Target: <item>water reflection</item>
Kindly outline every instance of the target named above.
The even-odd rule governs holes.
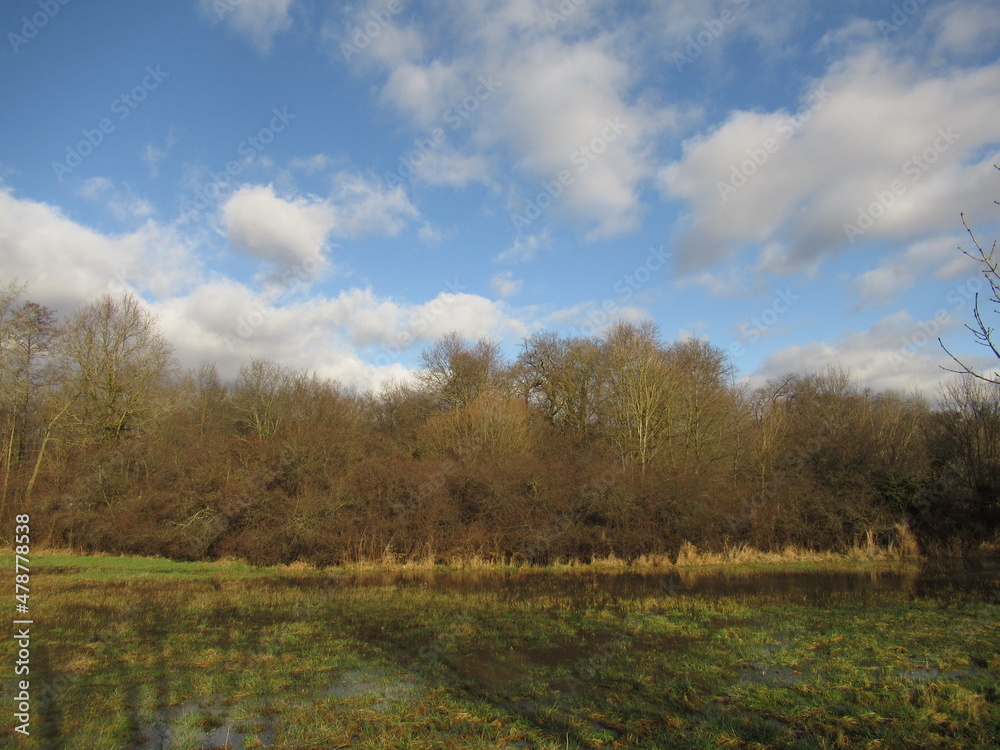
[[[878,570],[819,572],[756,572],[676,568],[664,572],[637,571],[612,572],[478,571],[446,571],[424,570],[385,572],[355,572],[331,571],[328,576],[286,576],[270,581],[274,586],[373,587],[423,588],[465,594],[487,592],[518,598],[557,596],[587,605],[597,600],[672,596],[677,595],[736,596],[747,595],[773,597],[777,600],[817,602],[875,598],[882,594],[904,594],[913,597],[960,597],[968,600],[1000,602],[1000,559],[981,559],[973,561],[933,561],[901,565],[895,568]]]

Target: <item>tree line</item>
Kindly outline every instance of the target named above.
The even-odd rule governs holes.
[[[837,368],[818,374],[787,374],[753,390],[741,384],[726,353],[703,340],[666,341],[652,322],[612,324],[600,337],[567,337],[544,331],[526,338],[516,359],[506,359],[496,341],[445,336],[425,349],[416,378],[363,393],[271,361],[251,358],[228,383],[211,362],[183,372],[155,320],[134,295],[104,296],[60,323],[54,311],[24,298],[24,289],[11,284],[0,296],[0,506],[5,538],[16,513],[31,512],[37,541],[89,551],[161,555],[190,560],[231,556],[262,564],[301,560],[325,565],[395,556],[447,560],[457,555],[534,563],[608,556],[675,555],[685,541],[710,550],[743,544],[769,551],[786,547],[841,551],[873,538],[886,545],[905,526],[925,549],[966,549],[996,537],[1000,512],[1000,389],[974,377],[955,377],[933,405],[916,395],[871,391]]]

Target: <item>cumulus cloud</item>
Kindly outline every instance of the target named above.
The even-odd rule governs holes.
[[[962,0],[958,2],[952,2],[929,8],[923,20],[921,31],[922,38],[930,38],[933,50],[939,54],[953,55],[959,57],[967,57],[987,53],[996,47],[998,34],[1000,34],[1000,7],[988,0]]]
[[[254,45],[262,53],[269,53],[272,47],[274,38],[278,33],[288,30],[293,23],[289,10],[294,0],[199,0],[199,7],[203,17],[211,23],[222,23]]]
[[[10,190],[0,189],[0,255],[3,259],[3,274],[30,283],[30,295],[62,313],[68,313],[106,292],[116,292],[128,287],[154,295],[174,294],[191,282],[197,274],[198,264],[190,249],[173,229],[147,219],[137,230],[117,235],[106,235],[71,220],[56,208],[44,203],[15,197]],[[101,193],[107,186],[96,182],[91,188]]]
[[[864,384],[878,390],[914,391],[933,396],[948,374],[941,368],[955,366],[937,342],[938,335],[956,343],[955,348],[961,354],[969,349],[962,327],[970,313],[972,302],[968,297],[957,293],[949,295],[935,315],[924,320],[916,319],[905,311],[896,312],[881,319],[869,328],[836,340],[789,346],[770,354],[746,381],[754,387],[762,385],[769,379],[790,373],[819,373],[831,365],[843,367]],[[996,366],[973,354],[967,361],[977,366]]]
[[[445,127],[465,102],[475,100],[475,110],[463,109],[457,120],[465,136],[456,156],[443,152],[429,161],[424,177],[440,184],[462,184],[483,177],[490,155],[501,152],[516,170],[506,178],[518,181],[529,200],[563,172],[571,174],[550,208],[587,228],[592,239],[609,236],[635,229],[641,217],[641,183],[652,175],[649,158],[652,139],[676,125],[676,113],[670,107],[657,107],[636,99],[631,92],[634,73],[614,35],[596,32],[586,23],[593,10],[586,5],[578,6],[559,23],[549,22],[550,4],[535,0],[505,0],[493,3],[447,1],[444,16],[450,20],[446,26],[394,18],[360,55],[383,76],[381,95],[383,102],[403,114],[419,128]],[[405,34],[408,43],[400,46],[387,43],[390,34]],[[447,57],[427,51],[452,47]],[[339,45],[350,39],[348,30],[337,37]],[[457,34],[462,44],[451,46]]]
[[[636,34],[638,40],[648,46],[647,55],[664,58],[686,75],[694,65],[706,67],[712,75],[724,74],[727,53],[732,45],[753,44],[761,53],[758,58],[762,65],[766,58],[781,57],[809,20],[811,11],[808,3],[791,4],[770,0],[663,0],[652,5],[644,28]]]
[[[334,223],[334,231],[339,236],[351,238],[374,235],[395,236],[407,225],[408,221],[419,217],[419,212],[410,201],[403,185],[387,186],[354,173],[343,172],[336,174],[330,200]]]
[[[854,290],[862,306],[890,304],[900,294],[908,290],[921,278],[930,275],[940,279],[951,279],[963,276],[967,278],[979,278],[980,270],[976,264],[956,249],[965,238],[955,235],[911,244],[902,251],[886,257],[874,268],[859,274],[854,283]]]
[[[262,261],[284,267],[301,264],[312,258],[317,265],[321,262],[326,239],[337,222],[333,208],[327,201],[301,198],[286,200],[276,195],[272,185],[240,187],[222,206],[222,218],[230,245]]]
[[[881,45],[869,45],[834,67],[804,95],[799,111],[735,112],[713,131],[686,140],[681,158],[660,170],[660,185],[666,197],[683,200],[690,207],[690,228],[678,243],[679,267],[686,272],[701,271],[733,258],[739,250],[751,248],[763,269],[785,273],[813,267],[825,257],[874,241],[914,241],[929,233],[952,232],[961,210],[985,212],[994,175],[991,164],[1000,156],[1000,64],[930,75],[911,60],[891,58]],[[850,234],[847,225],[861,227],[861,233]]]
[[[409,372],[407,363],[423,343],[454,330],[466,337],[521,338],[533,327],[501,301],[449,289],[424,302],[400,302],[366,289],[348,288],[331,295],[313,290],[308,297],[290,294],[287,288],[270,285],[261,290],[203,267],[196,256],[197,241],[177,234],[174,228],[148,220],[139,229],[123,235],[108,235],[76,223],[48,204],[17,198],[8,190],[0,188],[0,249],[5,277],[29,282],[28,297],[67,315],[105,293],[118,294],[128,289],[143,295],[184,367],[192,367],[205,360],[216,362],[223,377],[233,377],[250,357],[267,358],[365,389],[390,378],[404,379]],[[236,194],[248,202],[232,206],[230,229],[264,258],[277,261],[290,260],[321,241],[330,222],[328,209],[315,202],[279,199],[269,187],[258,186]],[[267,226],[258,226],[248,220],[251,209],[266,219]],[[108,187],[96,182],[90,187],[99,193]],[[324,208],[317,218],[309,209]]]

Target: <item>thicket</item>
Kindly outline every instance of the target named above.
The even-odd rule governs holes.
[[[527,338],[517,359],[505,361],[496,342],[443,337],[424,352],[418,378],[363,394],[263,359],[246,362],[233,382],[223,382],[213,363],[182,373],[155,322],[135,297],[104,297],[59,324],[54,312],[22,298],[24,290],[10,286],[0,299],[0,541],[6,541],[14,513],[30,512],[36,543],[111,553],[160,554],[185,560],[237,556],[257,564],[299,561],[327,564],[395,557],[446,560],[459,556],[538,563],[609,556],[675,555],[686,541],[711,551],[743,544],[768,551],[788,547],[841,551],[872,540],[888,546],[904,526],[927,548],[963,549],[995,537],[1000,515],[1000,386],[970,377],[954,379],[934,406],[915,396],[863,389],[841,370],[815,375],[789,374],[753,391],[741,386],[725,353],[700,339],[667,343],[652,324],[617,323],[600,338],[567,338],[544,332]]]

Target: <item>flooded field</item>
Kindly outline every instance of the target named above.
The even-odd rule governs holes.
[[[61,558],[44,560],[34,579],[39,603],[33,657],[33,732],[19,747],[186,749],[215,748],[666,748],[989,747],[1000,739],[1000,565],[993,561],[836,570],[683,569],[666,572],[425,571],[389,572],[302,571],[100,558]]]
[[[841,599],[875,597],[885,593],[901,593],[918,597],[934,595],[989,600],[1000,592],[1000,559],[982,558],[974,560],[948,560],[853,571],[787,570],[772,572],[764,570],[682,569],[660,572],[609,572],[591,571],[552,573],[544,571],[441,571],[425,570],[336,574],[321,578],[310,576],[281,578],[276,584],[326,588],[350,586],[374,587],[426,588],[438,591],[468,593],[494,592],[517,598],[559,596],[586,606],[596,599],[610,600],[677,594],[712,596],[763,596],[820,602],[832,598]]]

